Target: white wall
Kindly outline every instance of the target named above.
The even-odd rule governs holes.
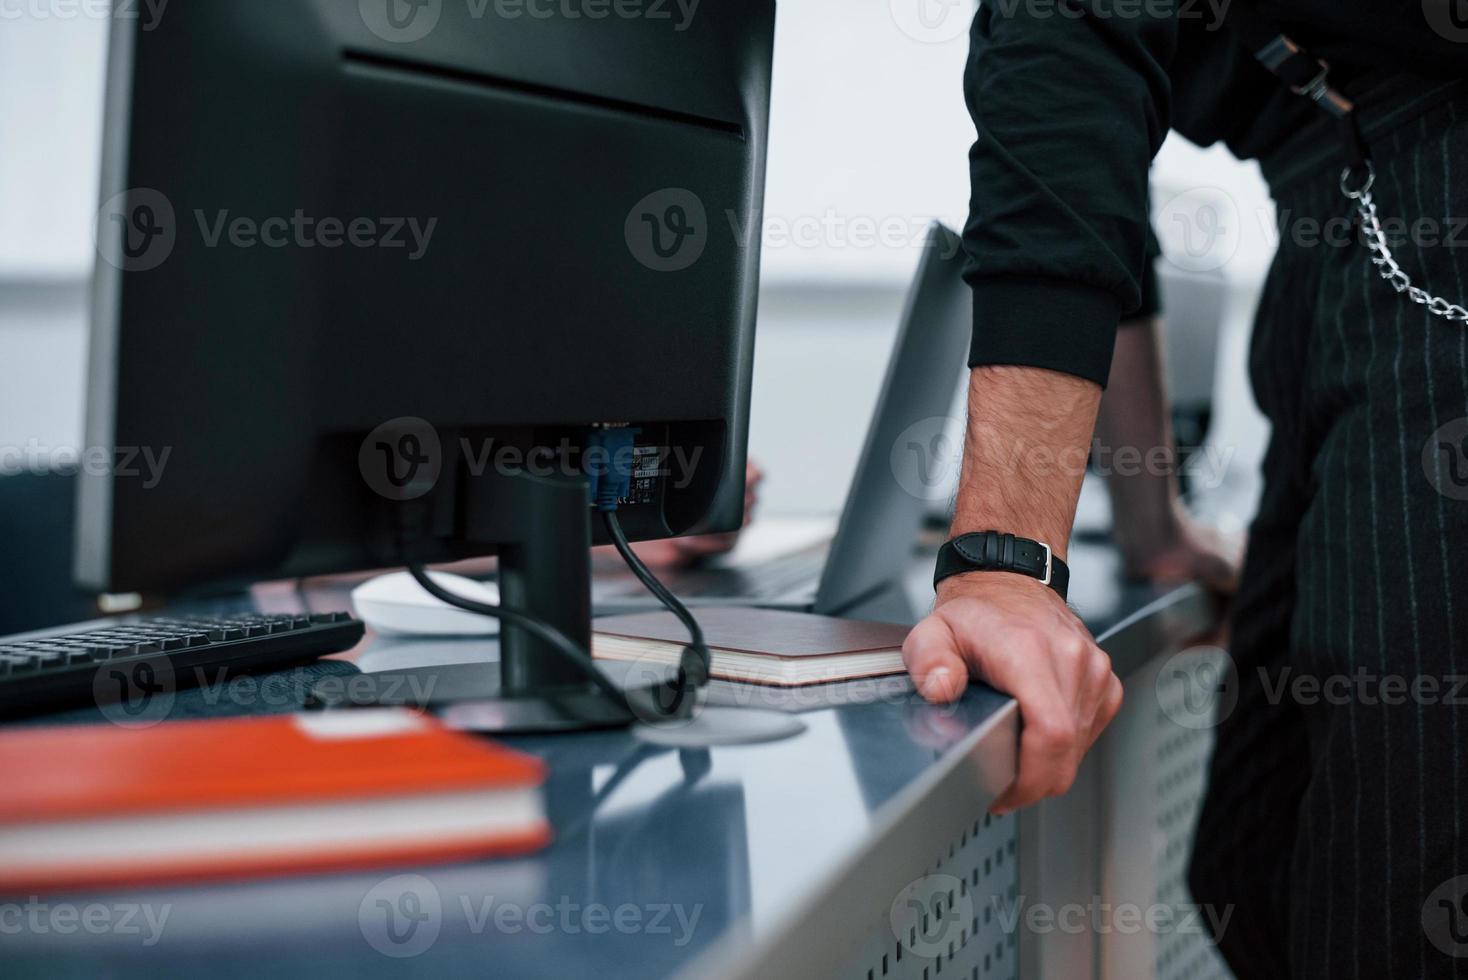
[[[0,16],[0,133],[4,133],[4,146],[0,153],[0,279],[81,279],[90,274],[92,255],[91,228],[97,205],[101,112],[107,21],[92,17],[14,16],[15,4],[3,4]],[[45,11],[46,5],[26,5]]]
[[[928,222],[937,217],[959,228],[968,207],[967,151],[973,139],[961,88],[967,44],[963,38],[928,44],[903,33],[886,0],[786,0],[779,5],[771,123],[765,263],[767,281],[823,281],[903,284],[916,260],[915,246]],[[809,231],[818,221],[822,226],[808,246],[782,243],[786,227]]]
[[[101,108],[107,22],[98,18],[52,16],[44,5],[31,7],[45,15],[16,17],[14,5],[5,5],[0,20],[0,265],[0,360],[5,376],[0,385],[0,446],[42,450],[79,446],[82,436],[82,401],[85,349],[85,286],[94,255],[91,236],[98,182]]]

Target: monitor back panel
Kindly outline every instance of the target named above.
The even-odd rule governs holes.
[[[350,538],[374,504],[354,462],[363,436],[393,418],[419,417],[446,431],[524,433],[612,421],[666,426],[708,451],[696,476],[670,501],[667,530],[738,525],[745,444],[762,199],[773,3],[701,4],[690,19],[536,17],[505,5],[450,2],[421,4],[186,0],[147,32],[119,19],[113,42],[88,421],[90,444],[169,453],[162,477],[150,486],[116,473],[83,481],[79,577],[97,586],[171,589],[202,579],[343,570],[370,560]]]

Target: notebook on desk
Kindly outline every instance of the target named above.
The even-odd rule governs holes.
[[[171,723],[136,729],[97,725],[23,729],[0,734],[0,772],[25,774],[0,795],[0,893],[120,886],[455,861],[537,849],[550,839],[540,788],[544,775],[540,760],[446,729],[432,718],[404,710],[381,710]]]
[[[908,627],[770,609],[711,608],[700,611],[698,618],[711,654],[712,679],[784,687],[797,687],[895,675],[904,672],[901,649]],[[684,625],[670,613],[641,613],[594,620],[593,655],[602,659],[676,665],[688,640]]]

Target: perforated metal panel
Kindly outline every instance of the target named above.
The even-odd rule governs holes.
[[[1200,679],[1219,678],[1227,662],[1222,650],[1200,646],[1171,661],[1174,675],[1160,674],[1156,685],[1158,704],[1154,719],[1156,737],[1153,759],[1156,776],[1153,788],[1156,892],[1154,902],[1178,909],[1193,902],[1185,882],[1195,827],[1206,784],[1207,768],[1214,741],[1211,722],[1196,728],[1192,719],[1200,708],[1210,720],[1217,710],[1217,689],[1200,683]],[[1159,934],[1156,941],[1155,977],[1159,980],[1227,980],[1232,976],[1212,945],[1195,932],[1172,931]]]
[[[1185,881],[1197,817],[1205,788],[1220,681],[1227,656],[1214,647],[1197,647],[1151,663],[1127,680],[1127,717],[1118,720],[1109,744],[1115,781],[1110,788],[1115,827],[1107,846],[1110,867],[1105,894],[1112,903],[1131,903],[1141,907],[1164,906],[1185,922],[1156,932],[1105,936],[1103,944],[1104,977],[1127,978],[1149,976],[1161,980],[1227,980],[1232,976],[1207,937]]]
[[[842,975],[850,980],[1016,980],[1019,976],[1013,914],[1018,900],[1016,819],[1012,816],[995,818],[985,814],[938,851],[929,867],[914,869],[913,881],[892,898],[890,906],[872,910],[871,933],[859,956]]]

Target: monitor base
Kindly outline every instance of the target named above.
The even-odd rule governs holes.
[[[634,714],[630,714],[592,685],[552,688],[533,693],[504,696],[495,662],[435,665],[325,678],[313,685],[306,706],[317,709],[344,709],[378,707],[406,707],[431,711],[453,729],[496,734],[528,734],[567,732],[627,727],[637,721],[687,718],[693,707],[691,697],[679,712],[669,715],[659,710],[654,701],[668,696],[673,673],[657,678],[646,677],[646,667],[638,670],[635,677],[611,664],[606,671],[632,702]]]
[[[725,746],[763,744],[782,740],[801,734],[807,730],[807,724],[794,715],[772,710],[738,707],[705,706],[694,711],[690,717],[681,721],[656,724],[640,724],[632,731],[636,738],[649,744],[668,748],[691,749]]]

